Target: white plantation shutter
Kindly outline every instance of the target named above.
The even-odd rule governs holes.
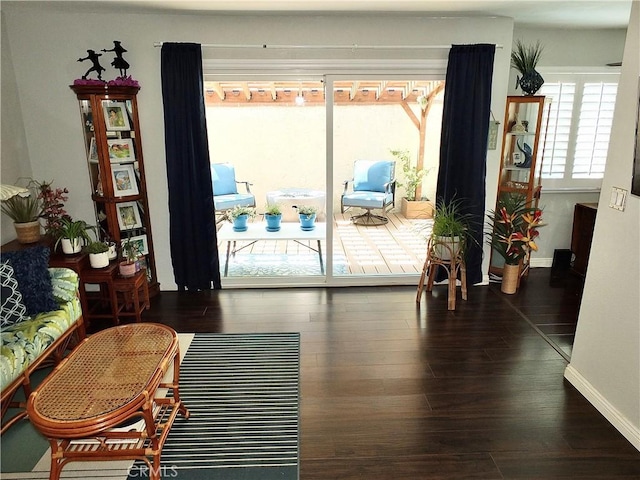
[[[572,178],[599,178],[603,177],[609,143],[617,89],[617,83],[586,83],[584,87],[577,134],[575,154],[572,172]]]
[[[576,85],[572,83],[551,83],[543,85],[540,94],[551,98],[549,117],[546,134],[541,137],[545,142],[542,149],[539,148],[539,157],[544,156],[542,167],[542,178],[563,178],[569,152],[570,132],[573,113],[573,108]]]
[[[551,99],[551,104],[546,132],[542,132],[538,161],[542,160],[542,176],[547,186],[575,186],[583,184],[594,185],[594,180],[598,186],[604,174],[617,90],[617,75],[606,74],[601,82],[600,75],[586,74],[545,75],[545,79],[554,80],[545,82],[539,93]]]

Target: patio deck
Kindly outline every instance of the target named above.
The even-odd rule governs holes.
[[[339,214],[334,215],[334,261],[337,275],[370,275],[419,274],[424,263],[426,252],[426,237],[430,234],[431,220],[414,220],[395,213],[388,213],[389,223],[379,226],[363,226],[355,225],[350,221],[351,213]],[[258,270],[245,270],[252,273],[235,273],[231,267],[228,276],[269,275],[288,275],[287,264],[293,270],[302,262],[307,260],[311,269],[318,269],[311,274],[320,275],[317,255],[308,249],[315,246],[312,241],[308,247],[289,240],[290,241],[260,241],[239,251],[229,264],[260,262],[262,267]],[[219,253],[222,265],[226,252],[226,242],[219,242]],[[324,255],[327,251],[325,241],[321,243]],[[269,264],[273,264],[273,272],[269,268]]]

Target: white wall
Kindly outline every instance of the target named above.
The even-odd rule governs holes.
[[[13,60],[17,90],[27,140],[26,147],[35,179],[54,179],[55,185],[66,185],[70,191],[68,210],[73,217],[91,219],[94,212],[89,201],[90,191],[77,104],[69,85],[86,71],[87,65],[76,61],[89,49],[111,48],[113,40],[120,40],[128,51],[125,57],[131,65],[130,73],[142,86],[138,99],[143,146],[158,276],[163,290],[176,289],[169,252],[169,226],[160,75],[160,50],[152,45],[159,41],[193,41],[201,43],[260,44],[412,44],[493,43],[507,46],[496,51],[492,110],[497,113],[504,110],[509,64],[509,48],[513,26],[511,18],[432,18],[418,15],[278,16],[186,15],[85,13],[92,7],[88,2],[83,5],[82,13],[74,13],[62,2],[2,2],[1,8],[5,18],[7,42],[2,41],[2,55],[9,54]],[[215,51],[220,56],[268,57],[301,56],[300,52],[260,51]],[[375,55],[393,59],[400,57],[446,57],[446,50],[412,51],[407,52],[375,51]],[[498,166],[497,150],[488,154],[487,192],[495,192]],[[372,56],[371,51],[313,51],[324,58],[364,58]],[[104,78],[113,78],[118,73],[109,67]],[[487,204],[493,205],[496,193],[489,193]],[[102,64],[108,67],[110,56],[106,55]],[[3,116],[10,106],[2,102]],[[205,56],[215,55],[210,49]]]
[[[623,212],[608,207],[610,193],[613,185],[630,191],[633,166],[636,126],[638,119],[640,60],[640,3],[634,1],[629,25],[606,170],[596,222],[590,258],[571,361],[565,375],[640,451],[640,197],[629,195]]]
[[[1,162],[0,183],[15,184],[22,177],[31,177],[31,167],[26,145],[25,132],[23,126],[22,113],[17,92],[12,59],[6,31],[4,15],[1,15],[1,41],[2,49],[1,62],[2,80],[0,85],[2,102],[1,121]],[[13,223],[6,215],[2,214],[0,226],[0,242],[3,244],[16,238]]]
[[[285,107],[215,107],[207,107],[207,119],[210,157],[213,162],[230,162],[234,164],[239,179],[253,182],[252,192],[256,195],[258,211],[265,207],[267,191],[290,187],[325,190],[325,106]],[[352,178],[354,159],[394,159],[389,150],[409,150],[415,163],[419,144],[419,132],[403,108],[399,105],[336,106],[334,110],[334,187],[333,206],[339,212],[343,181]],[[431,169],[424,182],[423,194],[431,199],[435,198],[442,114],[442,94],[430,110],[425,139],[425,167]],[[399,181],[403,181],[401,166],[398,160],[396,175]],[[397,200],[404,196],[404,188],[397,191]],[[418,107],[414,105],[414,113],[419,117]]]

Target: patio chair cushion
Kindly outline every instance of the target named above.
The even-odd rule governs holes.
[[[393,202],[393,193],[386,193],[367,191],[363,192],[353,192],[343,196],[343,204],[352,207],[356,207],[368,209],[373,208],[382,208],[386,205]]]
[[[250,207],[255,205],[255,198],[253,194],[247,194],[235,193],[237,194],[219,195],[214,195],[214,209],[217,211],[221,211],[228,210],[236,206],[248,206]]]
[[[353,191],[385,192],[385,184],[392,180],[392,175],[393,161],[388,161],[357,160],[354,165]]]
[[[222,195],[237,194],[238,192],[235,177],[235,168],[230,164],[225,163],[221,164],[213,164],[211,168],[214,197]]]

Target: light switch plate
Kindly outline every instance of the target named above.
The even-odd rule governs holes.
[[[628,191],[624,189],[616,187],[612,187],[612,190],[609,207],[620,211],[624,211],[626,200],[627,195]]]

